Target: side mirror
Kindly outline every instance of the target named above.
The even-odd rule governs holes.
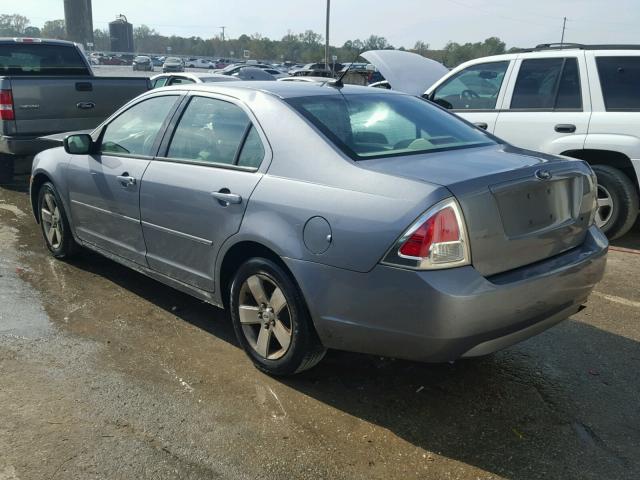
[[[91,153],[93,144],[93,141],[90,135],[86,134],[73,134],[66,137],[63,142],[64,148],[67,153],[72,154],[76,154],[80,155],[87,154]]]

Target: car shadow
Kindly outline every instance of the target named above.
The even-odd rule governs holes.
[[[637,397],[640,380],[640,349],[637,342],[578,321],[569,320],[533,339],[487,358],[432,365],[331,350],[316,368],[294,377],[273,380],[348,414],[387,430],[418,448],[512,479],[565,478],[640,478],[640,469],[634,459],[640,454]],[[74,266],[101,276],[206,332],[239,348],[231,323],[224,311],[199,301],[91,252],[87,252],[71,262]]]

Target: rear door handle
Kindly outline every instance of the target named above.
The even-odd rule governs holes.
[[[488,124],[484,122],[478,122],[474,123],[474,125],[482,129],[487,130],[488,128]]]
[[[242,198],[240,195],[232,193],[228,189],[224,188],[217,192],[212,192],[211,195],[217,200],[220,205],[225,207],[231,204],[239,204],[242,202]]]
[[[117,177],[118,180],[123,187],[128,187],[135,186],[136,184],[136,178],[132,177],[126,172],[125,171],[122,175],[118,176]]]
[[[555,131],[559,133],[574,133],[576,130],[576,126],[572,124],[557,124],[554,128]]]

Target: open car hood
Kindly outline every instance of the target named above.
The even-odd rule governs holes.
[[[371,50],[360,55],[376,67],[389,83],[392,89],[413,95],[421,95],[432,85],[450,71],[446,67],[435,61],[413,53],[395,50]]]

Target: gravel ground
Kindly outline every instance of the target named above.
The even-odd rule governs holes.
[[[128,479],[132,478],[337,479],[640,479],[640,230],[624,238],[610,251],[607,275],[590,298],[587,309],[541,335],[491,357],[445,365],[428,365],[332,351],[318,367],[293,379],[275,380],[255,370],[237,344],[227,314],[87,251],[71,262],[56,261],[49,255],[31,214],[24,183],[0,189],[0,479]]]

